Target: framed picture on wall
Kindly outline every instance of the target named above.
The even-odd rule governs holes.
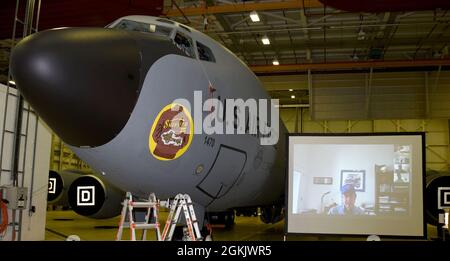
[[[347,184],[352,184],[354,187],[356,192],[357,191],[364,192],[365,190],[365,170],[341,170],[341,187]]]

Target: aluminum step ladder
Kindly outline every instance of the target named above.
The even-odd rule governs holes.
[[[184,214],[186,222],[187,227],[187,231],[184,231],[185,233],[183,240],[188,241],[198,241],[203,239],[200,232],[192,201],[188,194],[178,194],[174,199],[171,205],[169,214],[162,234],[162,241],[171,241],[176,226],[179,222],[181,211],[182,209]]]
[[[156,198],[155,194],[151,193],[149,196],[148,201],[140,201],[142,202],[133,201],[132,195],[130,192],[126,192],[126,197],[123,202],[123,206],[120,219],[118,231],[116,237],[116,241],[122,241],[123,229],[128,227],[130,230],[130,241],[136,241],[136,230],[140,229],[143,230],[141,240],[144,241],[146,240],[147,230],[151,229],[155,229],[156,237],[157,241],[161,241],[161,237],[159,219],[159,210],[160,202]],[[144,222],[135,222],[135,209],[138,208],[143,209],[147,209]],[[128,218],[128,221],[125,220]]]

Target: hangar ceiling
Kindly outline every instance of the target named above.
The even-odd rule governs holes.
[[[278,60],[281,65],[287,65],[309,63],[326,63],[379,60],[387,61],[392,60],[412,61],[417,60],[442,58],[448,55],[448,43],[450,39],[450,32],[449,28],[450,14],[447,10],[439,9],[402,12],[380,12],[376,13],[350,12],[327,7],[317,0],[293,1],[232,1],[226,0],[206,1],[207,8],[203,7],[205,2],[185,0],[177,2],[177,7],[166,12],[167,16],[182,23],[186,23],[208,34],[218,40],[251,66],[266,65],[271,65],[274,59]],[[251,22],[248,10],[257,10],[261,22]],[[270,39],[271,45],[263,45],[261,40],[265,35]],[[205,16],[209,26],[205,27]],[[211,8],[215,13],[208,13]],[[334,68],[341,68],[337,64]],[[385,67],[390,67],[388,62]]]
[[[156,16],[160,15],[163,10],[163,0],[116,0],[112,1],[108,0],[41,0],[39,20],[39,29],[41,30],[59,27],[90,26],[95,26],[102,27],[122,16],[138,13],[143,13]],[[0,18],[2,22],[0,24],[0,39],[11,38],[13,29],[13,25],[15,14],[16,4],[19,3],[19,8],[18,17],[22,20],[26,5],[27,0],[2,0],[0,3]],[[19,35],[21,35],[21,28],[20,25],[17,29]],[[36,10],[39,5],[39,1],[35,0]]]
[[[112,1],[108,0],[35,0],[35,10],[40,9],[40,16],[34,15],[34,21],[39,18],[38,29],[42,30],[59,27],[91,26],[102,27],[122,16],[139,13],[156,16],[160,15],[163,10],[163,0],[116,0]],[[24,17],[27,0],[0,0],[0,82],[5,84],[7,77],[8,60],[11,46],[11,40],[7,38],[12,38],[16,6],[18,3],[18,16],[19,22],[17,28],[16,34],[18,38],[22,36],[22,27],[20,23],[24,21]]]
[[[450,41],[449,24],[450,20],[449,3],[440,0],[420,1],[395,1],[409,4],[411,10],[398,12],[400,5],[393,6],[387,1],[377,1],[378,5],[363,4],[352,0],[342,1],[344,8],[355,7],[350,11],[340,10],[323,4],[337,2],[322,0],[261,0],[257,1],[225,0],[163,0],[164,8],[161,15],[188,25],[211,36],[232,51],[259,75],[290,74],[303,74],[310,70],[316,73],[354,72],[384,71],[439,70],[450,64],[448,45]],[[98,17],[106,17],[115,7],[108,1],[94,1],[103,3],[104,8],[83,9],[83,5],[79,4],[79,12],[85,12],[85,15],[72,16],[62,9],[46,13],[55,17],[53,21],[64,24],[65,17],[72,17],[69,24],[104,26],[107,22],[100,19],[92,19],[93,13]],[[142,3],[149,2],[155,3],[160,1],[120,1],[134,4],[125,11],[143,14],[154,14],[158,8],[154,4],[145,10]],[[6,40],[0,43],[0,73],[6,73],[10,42]],[[271,91],[272,95],[282,99],[281,103],[288,103],[292,94],[280,91]],[[260,22],[252,22],[249,13],[256,10],[260,18]],[[307,91],[296,90],[298,97],[304,97],[307,102]],[[263,45],[262,37],[267,37],[270,41],[270,45]],[[45,15],[45,6],[42,6],[41,16]],[[280,65],[273,65],[274,60],[278,61]],[[371,8],[377,8],[371,13]],[[0,81],[6,81],[4,76]]]
[[[258,1],[218,0],[201,1],[195,0],[183,0],[181,1],[167,1],[164,14],[169,18],[187,24],[209,35],[220,42],[247,63],[251,69],[265,81],[269,81],[276,75],[297,74],[307,74],[309,69],[315,74],[349,72],[361,73],[395,71],[440,71],[450,64],[448,57],[448,46],[450,39],[449,23],[450,19],[450,2],[441,0],[419,1],[363,1],[345,0],[337,1],[319,0],[289,1],[263,0]],[[281,104],[309,104],[308,79],[304,78],[304,85],[294,89],[284,88],[269,91],[272,97],[279,98]],[[248,14],[255,10],[260,17],[260,22],[253,22]],[[322,3],[336,4],[334,2],[350,11],[336,9]],[[264,45],[261,40],[265,35],[270,41],[270,45]],[[280,65],[273,65],[274,60],[278,61]],[[406,7],[407,11],[399,11]]]

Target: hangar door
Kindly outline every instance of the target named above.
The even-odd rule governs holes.
[[[246,152],[238,149],[221,144],[213,164],[203,180],[197,185],[197,188],[209,196],[215,199],[222,197],[230,190],[240,177],[243,171],[247,158]]]

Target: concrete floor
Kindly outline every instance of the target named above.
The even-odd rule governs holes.
[[[117,228],[120,216],[114,218],[101,220],[92,219],[81,216],[69,210],[67,211],[48,211],[47,216],[46,233],[45,240],[65,240],[68,235],[78,235],[81,240],[99,240],[101,241],[114,240],[117,232]],[[260,221],[259,217],[237,217],[235,226],[231,229],[226,229],[222,226],[218,225],[213,226],[213,239],[217,241],[256,241],[263,240],[278,241],[283,240],[284,230],[284,223],[280,222],[272,225],[265,224]],[[163,228],[168,212],[160,211],[160,223]],[[129,234],[127,229],[124,234],[124,239],[129,239]],[[156,235],[150,232],[149,239],[154,240]]]
[[[65,211],[47,211],[46,235],[44,239],[52,241],[59,241],[64,240],[70,235],[78,235],[81,240],[92,241],[104,241],[115,240],[119,220],[119,216],[114,218],[101,220],[84,217],[77,214],[72,211],[69,210]],[[226,229],[222,226],[217,225],[213,226],[213,240],[218,241],[279,241],[283,240],[284,232],[284,222],[280,222],[276,224],[265,224],[260,221],[259,217],[236,217],[235,222],[235,226],[231,229]],[[342,237],[330,235],[323,235],[319,236],[313,235],[291,235],[286,239],[291,240],[336,240],[341,241],[366,240],[365,236]],[[436,236],[436,228],[432,226],[428,225],[428,238],[432,238]],[[160,223],[163,228],[168,212],[160,211]],[[148,240],[155,240],[155,234],[150,232],[148,236]],[[129,239],[129,231],[125,230],[123,240]]]

